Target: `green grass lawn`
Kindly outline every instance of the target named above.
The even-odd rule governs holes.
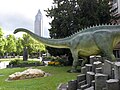
[[[72,67],[57,67],[47,66],[43,67],[45,66],[41,67],[40,66],[38,67],[33,67],[36,68],[44,70],[44,71],[49,73],[52,74],[51,76],[38,78],[28,79],[22,80],[6,81],[6,80],[10,74],[12,74],[16,72],[22,71],[28,68],[12,68],[2,69],[0,70],[0,74],[2,74],[5,76],[0,76],[0,90],[56,90],[56,89],[60,83],[65,83],[69,81],[70,80],[76,79],[76,76],[80,73],[68,73],[67,70],[68,70]]]

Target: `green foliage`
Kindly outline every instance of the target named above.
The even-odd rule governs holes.
[[[11,60],[9,64],[12,65],[10,64],[14,65],[18,65],[22,60],[20,59],[14,59],[16,60]]]
[[[22,55],[23,51],[23,46],[22,41],[23,39],[22,38],[18,38],[16,42],[16,50],[17,48],[16,52],[18,55]]]
[[[26,47],[27,47],[28,51],[29,55],[30,54],[41,51],[45,51],[45,46],[41,43],[40,43],[34,39],[29,35],[27,34],[23,34],[23,46]]]
[[[5,51],[4,49],[5,43],[5,38],[3,37],[3,33],[1,27],[0,29],[0,56],[3,56]]]
[[[6,50],[9,54],[10,53],[16,52],[16,40],[14,36],[15,35],[8,35],[6,39],[7,41]]]
[[[39,61],[24,61],[20,59],[14,59],[16,60],[11,60],[9,64],[10,65],[12,65],[14,67],[19,67],[32,66],[37,66],[44,65]]]

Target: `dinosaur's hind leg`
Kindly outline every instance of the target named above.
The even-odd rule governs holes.
[[[89,57],[83,57],[82,56],[83,60],[81,64],[81,67],[86,66],[84,65],[89,63]]]
[[[77,71],[78,61],[78,52],[75,50],[71,50],[72,55],[73,59],[73,63],[72,67],[71,72],[76,72]]]

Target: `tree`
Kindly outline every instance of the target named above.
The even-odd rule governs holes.
[[[6,39],[7,41],[6,50],[8,54],[9,52],[12,56],[16,51],[16,40],[14,36],[12,35],[8,35]]]
[[[3,36],[4,32],[3,34],[1,27],[0,30],[0,56],[3,56],[5,51],[4,49],[5,43],[5,38]]]
[[[46,10],[47,14],[47,16],[51,17],[53,19],[51,23],[50,22],[51,28],[50,30],[49,28],[50,33],[50,37],[53,38],[63,38],[72,34],[77,31],[78,31],[78,28],[80,28],[79,23],[79,17],[78,8],[76,8],[77,4],[76,5],[77,1],[75,0],[70,0],[72,1],[64,0],[54,0],[54,4],[53,2],[54,5],[51,9],[50,11],[50,9]]]
[[[23,39],[22,38],[18,38],[16,42],[16,48],[17,50],[16,51],[17,55],[22,55],[23,51],[23,44],[22,43]]]
[[[23,41],[22,41],[24,49],[23,47],[23,60],[26,61],[28,60],[28,51],[30,48],[28,50],[30,39],[30,35],[26,34],[23,34]]]

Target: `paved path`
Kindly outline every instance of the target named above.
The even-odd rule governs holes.
[[[9,61],[2,61],[4,62],[0,62],[0,69],[6,68],[7,66],[8,64],[9,66]]]

